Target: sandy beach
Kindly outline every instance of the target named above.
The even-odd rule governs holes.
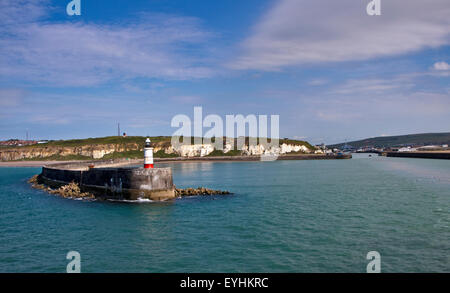
[[[7,162],[0,162],[0,167],[41,167],[47,165],[62,163],[75,162],[77,161],[9,161]]]

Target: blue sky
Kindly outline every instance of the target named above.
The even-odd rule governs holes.
[[[67,16],[66,11],[67,0],[42,1],[32,0],[2,0],[0,7],[0,139],[24,138],[27,130],[34,139],[64,139],[116,135],[118,122],[129,135],[171,135],[176,129],[170,127],[171,118],[179,113],[193,117],[193,106],[202,106],[204,115],[251,114],[280,115],[280,136],[307,140],[313,143],[331,143],[383,135],[450,131],[450,6],[447,0],[409,1],[407,7],[402,0],[382,1],[382,16],[368,16],[364,8],[370,0],[305,0],[185,1],[151,0],[128,1],[82,0],[82,16]]]

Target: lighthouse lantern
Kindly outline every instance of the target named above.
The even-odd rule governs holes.
[[[151,146],[151,142],[149,138],[147,138],[145,142],[144,153],[144,168],[154,168],[153,157],[153,149]]]

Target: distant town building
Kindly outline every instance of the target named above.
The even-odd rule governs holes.
[[[346,144],[342,147],[342,151],[347,152],[353,152],[355,149],[353,146]]]
[[[425,145],[427,146],[423,146],[419,148],[418,149],[418,150],[423,151],[437,151],[442,150],[446,147],[439,145]]]
[[[403,147],[398,149],[398,152],[406,152],[417,151],[417,149],[415,148],[409,147],[409,146],[407,147]]]
[[[25,140],[13,139],[9,139],[11,140],[4,141],[0,141],[0,146],[21,146],[32,145],[37,144],[37,141],[31,140]]]

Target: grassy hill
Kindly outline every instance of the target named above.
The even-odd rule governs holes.
[[[25,146],[22,148],[33,147],[75,147],[91,145],[121,144],[144,144],[146,137],[142,136],[129,136],[125,137],[113,136],[108,137],[90,138],[83,139],[61,140],[49,141],[48,143],[38,144],[29,146]],[[171,136],[158,136],[156,137],[150,137],[152,143],[156,145],[160,145],[169,146],[171,141]],[[288,144],[299,145],[304,145],[310,149],[314,149],[314,147],[305,141],[285,139],[280,139],[279,143],[280,145],[284,143]],[[244,143],[248,144],[249,140],[247,136]],[[194,143],[194,139],[195,138],[191,137],[192,143]],[[214,142],[214,139],[211,140]]]
[[[356,148],[367,146],[378,147],[391,147],[407,145],[435,145],[450,144],[450,132],[445,133],[429,133],[415,134],[396,136],[388,136],[369,138],[361,140],[348,142],[346,143]],[[331,145],[328,147],[337,148],[342,147],[345,143]]]
[[[53,147],[51,146],[60,147],[76,147],[90,145],[95,145],[118,144],[144,144],[146,137],[138,136],[129,136],[125,137],[119,136],[110,136],[108,137],[89,138],[83,139],[61,140],[49,141],[48,143],[33,145],[28,147]],[[160,136],[156,137],[149,137],[153,143],[170,142],[171,137],[165,136]]]

